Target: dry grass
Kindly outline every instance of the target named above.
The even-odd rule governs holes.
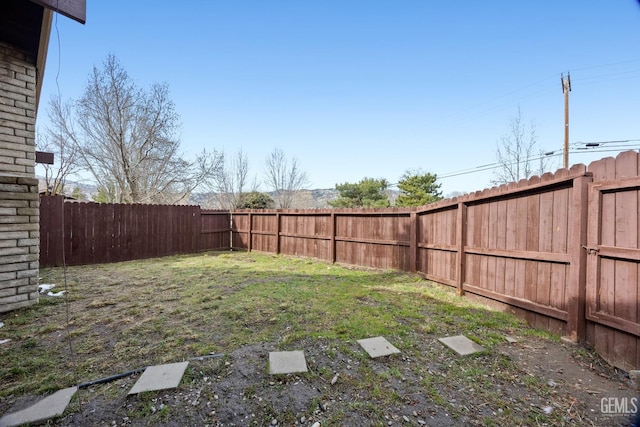
[[[149,365],[185,360],[191,357],[216,353],[228,354],[242,347],[262,343],[274,343],[278,348],[289,349],[315,342],[323,343],[323,358],[334,360],[340,356],[365,361],[352,346],[355,339],[382,335],[398,347],[418,372],[408,372],[400,362],[381,374],[362,363],[359,374],[342,383],[356,390],[369,390],[369,397],[359,402],[355,398],[346,411],[368,411],[374,415],[403,399],[399,392],[389,394],[384,384],[411,375],[420,393],[434,405],[445,409],[454,417],[467,413],[450,402],[452,384],[463,390],[472,390],[479,403],[503,412],[495,419],[498,423],[561,422],[557,411],[550,415],[532,412],[524,399],[522,414],[508,410],[503,401],[514,392],[495,384],[517,383],[516,397],[530,395],[543,396],[549,392],[544,383],[519,381],[523,373],[513,360],[495,350],[505,344],[504,336],[544,336],[509,315],[493,311],[455,296],[452,290],[426,282],[417,276],[391,271],[376,271],[338,266],[310,260],[252,253],[230,253],[226,252],[174,257],[116,264],[74,267],[67,270],[69,322],[67,329],[65,300],[61,298],[43,298],[38,305],[2,315],[6,326],[0,332],[0,338],[12,338],[11,343],[2,347],[0,403],[25,394],[41,394],[64,387]],[[455,358],[436,338],[462,333],[486,347],[486,352],[470,358]],[[63,269],[41,269],[42,283],[57,283],[56,291],[64,288]],[[329,381],[335,372],[318,366],[311,375],[322,381]],[[102,394],[119,393],[117,387],[104,387]],[[346,415],[334,414],[336,425],[344,421]],[[70,356],[67,332],[71,338],[75,357]]]

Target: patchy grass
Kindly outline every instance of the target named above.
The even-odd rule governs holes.
[[[328,425],[357,424],[357,416],[372,420],[373,425],[385,425],[408,408],[416,408],[414,413],[435,423],[462,419],[490,425],[562,424],[566,417],[561,409],[545,415],[537,409],[550,398],[546,382],[524,372],[512,358],[500,351],[505,335],[528,337],[552,342],[551,337],[529,328],[511,315],[495,311],[456,296],[451,288],[432,284],[413,274],[343,267],[315,261],[264,254],[262,253],[209,253],[106,265],[67,268],[69,324],[67,328],[65,299],[43,297],[38,305],[2,315],[5,326],[0,332],[0,338],[12,338],[2,349],[0,404],[22,395],[42,394],[64,387],[150,365],[178,361],[212,353],[230,353],[248,346],[266,342],[280,350],[305,349],[311,371],[299,377],[300,383],[327,384],[339,369],[347,369],[335,387],[313,386],[322,393],[307,399],[307,420],[320,413]],[[222,381],[229,366],[240,363],[227,356],[200,368],[190,366],[183,382],[187,388],[200,384],[192,407],[208,401],[198,420],[208,418],[213,426],[216,413],[210,405],[218,399],[212,378]],[[267,392],[282,393],[292,382],[259,381],[242,386],[241,397],[257,404],[255,423],[268,423],[275,417],[293,424],[301,411],[275,409],[276,403],[257,397]],[[124,403],[126,416],[162,423],[178,412],[153,392]],[[401,357],[385,358],[387,365],[373,364],[355,343],[356,339],[382,335],[403,351]],[[485,347],[486,352],[461,359],[437,342],[437,337],[464,334]],[[56,291],[64,288],[63,269],[41,269],[42,282],[57,283]],[[114,399],[122,392],[121,387],[109,383],[93,393]],[[332,402],[333,411],[326,412],[321,402]],[[67,333],[71,338],[74,357],[70,355]]]

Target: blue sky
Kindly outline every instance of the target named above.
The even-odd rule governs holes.
[[[180,137],[184,151],[192,156],[204,147],[232,154],[241,148],[248,153],[252,173],[262,178],[266,154],[279,146],[308,172],[312,188],[332,188],[338,183],[358,181],[364,177],[385,178],[394,184],[407,169],[420,169],[440,175],[443,193],[475,191],[490,186],[492,170],[443,178],[453,172],[468,170],[496,162],[496,143],[508,130],[508,121],[520,109],[525,122],[535,121],[540,148],[561,153],[564,138],[564,108],[560,74],[571,72],[570,117],[570,143],[630,140],[630,148],[640,148],[640,6],[636,0],[442,1],[421,0],[211,1],[160,2],[88,0],[86,26],[59,15],[54,19],[37,127],[47,126],[46,103],[59,89],[63,99],[78,98],[93,66],[100,66],[109,53],[114,53],[136,83],[144,88],[155,82],[167,82],[182,122]],[[610,154],[592,150],[570,155],[570,163],[586,163]],[[603,144],[613,150],[621,144]]]

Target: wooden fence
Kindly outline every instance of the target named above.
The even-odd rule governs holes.
[[[235,249],[253,250],[298,256],[312,257],[326,261],[388,269],[410,270],[410,233],[411,209],[349,209],[347,210],[275,210],[271,211],[257,210],[234,211],[232,215],[233,229],[233,245]]]
[[[237,211],[232,216],[235,248],[318,258],[326,261],[416,272],[431,280],[457,288],[458,292],[505,304],[535,326],[567,336],[574,341],[585,338],[584,309],[580,310],[580,300],[584,308],[584,293],[578,285],[586,262],[586,252],[581,248],[586,241],[586,217],[581,208],[587,205],[585,185],[589,179],[584,164],[573,168],[472,194],[460,198],[441,201],[418,210],[410,209],[298,211]]]
[[[207,250],[226,249],[230,248],[229,223],[229,212],[203,211],[197,206],[186,206],[106,204],[66,201],[60,196],[40,196],[40,265],[44,267],[63,266],[63,256],[67,265],[78,265],[116,262]]]
[[[578,165],[541,176],[428,205],[422,209],[242,211],[232,213],[234,248],[319,258],[326,261],[416,272],[431,280],[456,288],[459,293],[505,308],[528,320],[533,326],[561,334],[571,341],[585,341],[611,363],[626,370],[640,368],[640,313],[638,309],[640,267],[640,161],[636,152],[631,151],[584,166]]]
[[[195,207],[155,207],[106,205],[106,215],[102,214],[102,204],[64,203],[65,245],[68,263],[112,262],[123,259],[125,255],[147,257],[205,250],[234,248],[308,257],[334,262],[379,268],[418,272],[428,279],[456,288],[457,292],[507,309],[525,318],[533,325],[562,335],[572,341],[583,341],[594,347],[609,362],[626,370],[640,368],[640,314],[638,309],[640,273],[640,158],[636,152],[624,152],[615,159],[609,158],[549,174],[439,202],[418,209],[330,210],[247,210],[232,212],[207,212]],[[44,197],[41,206],[41,265],[60,265],[59,245],[61,218],[49,218],[51,211],[62,212],[62,200],[50,204]]]

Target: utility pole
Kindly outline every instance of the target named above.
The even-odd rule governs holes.
[[[564,134],[564,158],[563,167],[568,169],[569,165],[569,93],[571,89],[570,75],[568,71],[566,79],[562,73],[561,78],[562,87],[564,95],[564,121],[565,125]]]

